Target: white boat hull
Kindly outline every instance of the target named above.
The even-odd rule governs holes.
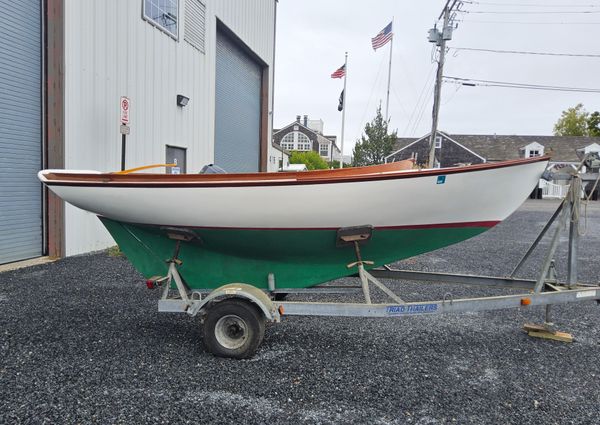
[[[251,185],[224,187],[126,187],[95,185],[51,185],[52,191],[66,201],[80,208],[117,221],[143,224],[194,227],[259,229],[327,229],[368,224],[379,228],[453,223],[496,222],[504,220],[525,200],[537,183],[548,162],[544,161],[465,172],[444,173],[444,169],[438,170],[440,174],[391,179],[307,184]],[[40,171],[40,177],[44,182],[44,174]]]

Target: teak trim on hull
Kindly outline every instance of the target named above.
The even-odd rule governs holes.
[[[338,172],[334,170],[288,173],[269,173],[174,175],[154,174],[126,174],[128,175],[93,173],[66,173],[50,170],[40,173],[45,185],[54,186],[126,187],[151,187],[155,188],[196,187],[220,187],[303,185],[358,182],[413,178],[464,173],[517,166],[550,160],[549,155],[531,158],[473,165],[471,166],[421,170],[405,170],[370,172],[367,166],[355,169],[346,169],[346,173]]]

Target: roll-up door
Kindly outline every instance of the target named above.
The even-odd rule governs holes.
[[[255,172],[259,170],[260,143],[261,69],[260,65],[225,35],[219,32],[217,36],[216,62],[215,119],[215,164],[230,172]]]
[[[41,94],[42,78],[41,35],[42,30],[41,17],[41,2],[37,0],[0,0],[0,79],[0,264],[35,257],[42,254],[42,193],[40,184],[36,176],[41,167],[42,159],[42,99]]]

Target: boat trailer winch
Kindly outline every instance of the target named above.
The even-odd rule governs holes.
[[[248,358],[255,353],[263,339],[265,321],[278,322],[285,316],[402,317],[545,306],[545,321],[541,324],[525,324],[524,329],[531,336],[569,342],[574,339],[570,334],[558,331],[552,320],[552,305],[593,300],[600,302],[600,285],[578,282],[577,261],[579,240],[580,206],[583,183],[593,183],[590,195],[598,186],[598,153],[585,154],[578,168],[567,177],[571,180],[568,192],[541,231],[509,276],[499,277],[400,270],[387,266],[366,271],[371,262],[362,258],[361,246],[369,242],[374,231],[371,225],[338,229],[335,244],[341,249],[353,249],[357,260],[348,264],[348,268],[357,268],[361,285],[322,285],[306,288],[293,288],[277,287],[274,273],[266,273],[267,291],[242,283],[230,283],[213,290],[189,290],[178,271],[181,262],[178,258],[180,243],[197,243],[189,233],[171,229],[169,235],[175,242],[175,251],[169,262],[168,274],[163,277],[154,277],[148,281],[148,288],[160,283],[165,287],[157,307],[160,312],[186,313],[191,316],[201,315],[203,321],[204,343],[210,352],[221,357]],[[389,279],[418,282],[446,283],[521,290],[518,294],[474,298],[456,299],[448,293],[439,301],[407,302],[377,279]],[[519,271],[552,227],[550,246],[543,259],[537,280],[516,277]],[[334,294],[355,293],[362,290],[364,302],[339,302],[287,301],[281,300],[288,294]],[[560,282],[556,277],[554,262],[561,231],[568,226],[568,266],[566,282]],[[371,299],[371,284],[391,299],[391,303],[373,303]],[[584,166],[596,172],[585,172]]]

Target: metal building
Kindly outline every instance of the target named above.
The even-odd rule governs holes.
[[[62,256],[102,249],[114,243],[95,216],[64,203],[43,189],[35,177],[40,168],[59,168],[116,171],[121,164],[120,98],[125,95],[130,101],[130,131],[126,144],[126,168],[178,160],[179,172],[196,173],[207,163],[215,163],[229,171],[267,171],[271,146],[273,74],[276,0],[102,0],[24,0],[19,2],[0,0],[4,12],[0,19],[0,148],[0,264],[41,255]]]

